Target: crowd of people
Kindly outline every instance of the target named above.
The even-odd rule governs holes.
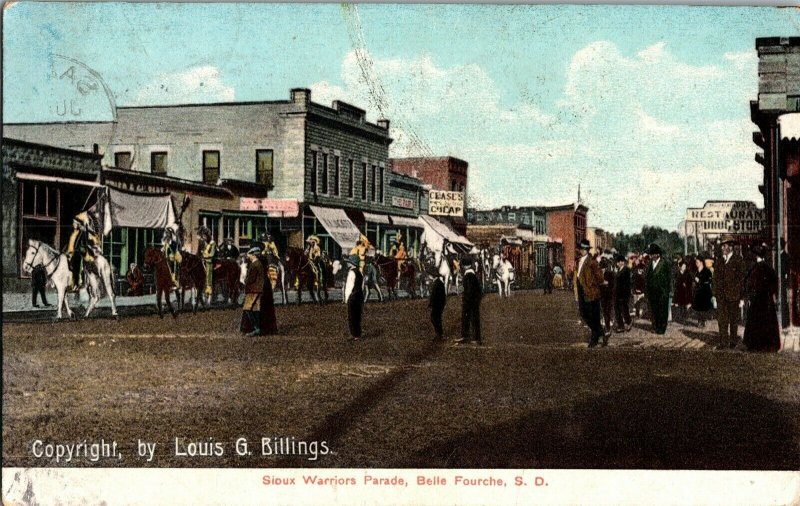
[[[671,263],[658,244],[650,244],[643,254],[631,253],[626,257],[614,251],[593,251],[588,241],[581,242],[574,274],[573,288],[581,317],[590,330],[589,347],[606,346],[612,333],[629,332],[632,327],[632,318],[648,317],[654,334],[665,335],[672,312],[672,322],[704,328],[708,320],[717,319],[720,334],[715,349],[737,349],[755,351],[777,351],[781,344],[775,301],[777,294],[778,278],[773,268],[765,260],[770,249],[764,244],[755,245],[745,252],[747,260],[737,250],[737,241],[730,235],[721,239],[719,256],[704,253],[687,256],[676,254]],[[739,340],[739,325],[744,324],[743,340]]]

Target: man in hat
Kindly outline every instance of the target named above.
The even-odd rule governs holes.
[[[462,266],[464,268],[462,302],[462,335],[461,339],[456,340],[456,344],[465,344],[470,342],[470,328],[472,329],[473,339],[478,345],[482,345],[481,331],[480,326],[480,305],[482,294],[481,286],[470,259],[467,257],[463,259]]]
[[[656,334],[662,335],[666,333],[668,322],[671,282],[671,270],[668,260],[662,258],[662,250],[657,244],[653,243],[648,246],[647,253],[650,258],[650,263],[647,269],[646,288],[647,297],[651,315],[651,320]]]
[[[630,331],[631,327],[631,320],[629,304],[631,296],[631,272],[627,264],[625,257],[619,254],[615,254],[615,258],[617,269],[613,285],[615,316],[615,331],[619,333]]]
[[[646,275],[647,271],[644,265],[643,260],[639,255],[633,254],[631,257],[631,267],[632,293],[633,305],[636,319],[644,315],[646,302],[645,300],[646,280]]]
[[[212,237],[211,230],[205,226],[201,226],[198,230],[198,234],[200,241],[198,245],[198,254],[203,260],[206,273],[206,282],[205,295],[210,296],[213,291],[213,273],[217,250],[216,244]]]
[[[131,263],[126,277],[129,287],[127,291],[127,296],[139,296],[144,295],[144,277],[142,271],[135,263]]]
[[[219,257],[225,259],[231,259],[235,260],[239,258],[240,252],[239,250],[234,244],[233,238],[227,237],[224,242],[219,248]]]
[[[580,257],[577,261],[574,277],[574,285],[582,317],[591,330],[591,335],[588,346],[593,347],[597,346],[601,337],[603,337],[603,346],[607,344],[607,337],[604,333],[601,322],[601,309],[600,305],[601,287],[604,281],[603,274],[598,263],[593,256],[589,254],[591,247],[589,241],[583,239],[579,246]]]
[[[745,275],[744,259],[734,252],[735,239],[729,235],[723,235],[721,243],[721,257],[715,261],[713,289],[717,302],[717,314],[720,336],[720,342],[716,349],[734,348],[738,342],[738,327],[740,320],[740,310],[744,306],[743,295],[743,282]]]
[[[317,278],[321,280],[321,272],[320,267],[318,264],[322,254],[320,246],[319,247],[320,239],[315,235],[310,235],[306,240],[307,244],[306,255],[311,264],[313,270]]]
[[[268,258],[272,263],[273,259],[277,260],[279,257],[278,249],[270,233],[265,233],[261,235],[262,245],[262,254]]]
[[[179,289],[179,283],[180,265],[182,258],[179,248],[179,244],[177,240],[175,232],[173,228],[167,227],[164,231],[162,237],[162,251],[167,260],[167,264],[172,278],[175,290]]]
[[[398,273],[401,273],[403,265],[406,261],[407,255],[406,249],[402,238],[402,234],[398,232],[389,253],[390,256],[395,258],[397,265],[398,269]]]
[[[357,255],[359,259],[359,263],[358,267],[363,274],[366,261],[366,255],[370,245],[368,238],[365,235],[361,234],[355,245],[351,250],[350,255]]]
[[[81,276],[85,262],[93,262],[97,252],[102,251],[100,238],[93,225],[93,221],[87,211],[85,211],[80,213],[73,218],[73,231],[68,241],[66,253],[69,261],[69,265],[72,272],[72,281],[71,290],[77,290],[80,286]]]
[[[363,285],[364,281],[362,272],[359,268],[359,259],[357,255],[350,255],[345,260],[348,270],[347,277],[345,281],[344,297],[348,310],[348,325],[350,334],[352,340],[357,340],[361,338],[362,332],[361,324],[364,300]]]
[[[248,318],[252,331],[246,334],[247,337],[257,336],[261,334],[260,316],[261,300],[264,288],[265,276],[263,266],[258,257],[261,253],[261,249],[256,246],[249,249],[247,253],[248,267],[245,282],[245,297],[243,307],[243,313]],[[248,327],[244,323],[243,321],[243,329]]]
[[[431,312],[431,321],[433,325],[437,340],[443,339],[443,329],[442,316],[446,303],[446,291],[442,275],[435,268],[430,268],[428,274],[434,277],[430,287],[430,296],[428,306]]]

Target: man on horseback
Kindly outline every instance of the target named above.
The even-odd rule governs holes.
[[[262,244],[262,254],[268,259],[269,263],[272,263],[279,258],[279,254],[278,249],[270,233],[261,233],[260,240]]]
[[[70,269],[72,273],[72,282],[69,288],[70,291],[77,291],[81,285],[82,274],[85,266],[85,262],[93,262],[97,254],[102,251],[100,238],[96,231],[92,220],[88,213],[84,211],[75,216],[73,220],[73,231],[68,242],[66,253],[69,261]]]
[[[363,275],[367,252],[371,246],[369,241],[367,237],[362,234],[356,244],[351,250],[350,255],[357,255],[359,259],[359,269]]]
[[[315,235],[310,235],[306,241],[308,245],[306,249],[306,256],[314,272],[315,277],[321,285],[323,281],[324,265],[322,265],[322,252],[319,245],[320,239]]]
[[[403,272],[403,267],[406,261],[407,257],[407,252],[402,237],[402,233],[398,232],[389,253],[390,256],[394,257],[397,263],[398,270],[398,274]]]
[[[198,235],[200,239],[198,247],[198,254],[203,260],[206,273],[206,282],[205,293],[208,297],[212,294],[213,282],[213,273],[216,256],[216,244],[213,239],[212,234],[209,228],[205,226],[201,226],[198,230]]]
[[[240,255],[239,249],[235,246],[232,238],[228,236],[225,240],[224,244],[219,247],[218,258],[227,259],[237,260]]]
[[[178,243],[175,232],[173,228],[167,227],[163,233],[161,250],[164,254],[167,260],[167,265],[170,271],[174,286],[174,290],[179,289],[180,285],[179,284],[180,264],[182,259]]]

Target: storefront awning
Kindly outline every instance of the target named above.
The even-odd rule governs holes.
[[[398,216],[390,216],[393,225],[398,226],[407,227],[424,228],[424,224],[417,218],[413,218]]]
[[[442,223],[428,215],[421,215],[420,219],[424,224],[424,233],[423,242],[426,243],[428,248],[434,251],[442,251],[444,239],[453,244],[461,245],[468,248],[473,247],[472,243],[465,238],[457,234]]]
[[[313,206],[308,206],[315,216],[330,235],[340,246],[344,250],[349,252],[355,245],[362,233],[359,230],[342,209],[328,208]]]
[[[383,224],[390,224],[389,217],[385,215],[363,212],[364,217],[367,222]]]
[[[17,173],[16,178],[20,180],[24,180],[59,183],[95,187],[103,187],[102,184],[92,181],[50,176],[27,173]]]
[[[98,204],[95,208],[99,207],[101,211],[99,218],[103,226],[103,234],[107,235],[113,228],[122,227],[162,229],[175,225],[175,212],[170,194],[160,194],[154,195],[124,192],[109,187],[98,199]]]
[[[787,139],[789,140],[796,139],[800,140],[800,113],[789,113],[781,115],[778,119],[778,122],[780,126],[780,131],[781,139]]]

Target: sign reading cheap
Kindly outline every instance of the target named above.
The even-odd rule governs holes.
[[[431,190],[429,194],[429,208],[428,215],[451,216],[463,216],[464,212],[464,197],[463,192],[434,190]]]

